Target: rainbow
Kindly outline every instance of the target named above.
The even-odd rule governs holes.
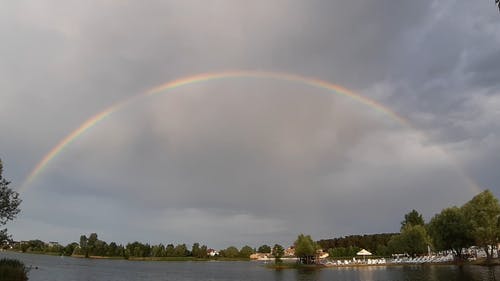
[[[414,129],[408,121],[390,109],[380,103],[349,90],[339,85],[315,78],[280,72],[256,71],[230,71],[198,74],[193,76],[185,77],[174,80],[153,88],[145,92],[125,99],[110,106],[86,120],[80,126],[65,137],[44,156],[36,165],[27,177],[18,192],[23,192],[37,177],[47,166],[49,162],[59,155],[64,149],[76,139],[90,129],[107,117],[138,99],[155,95],[184,86],[201,83],[208,81],[235,78],[250,78],[269,79],[294,82],[326,90],[333,93],[348,97],[362,104],[366,105],[379,112],[390,117],[405,126]],[[476,191],[482,189],[466,176],[465,177]]]

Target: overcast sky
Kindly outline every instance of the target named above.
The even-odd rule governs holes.
[[[351,234],[397,232],[404,214],[415,208],[428,219],[445,207],[463,204],[479,191],[471,182],[500,196],[500,17],[493,1],[266,1],[192,1],[0,1],[0,156],[4,164],[4,176],[12,181],[11,187],[18,190],[34,167],[53,147],[87,119],[115,103],[172,80],[204,72],[216,72],[235,69],[285,72],[325,80],[345,87],[378,102],[409,121],[410,127],[354,99],[298,83],[256,78],[218,80],[189,85],[152,97],[141,99],[106,118],[67,146],[21,194],[23,201],[19,218],[7,225],[15,240],[39,239],[66,243],[78,240],[80,235],[95,232],[107,242],[193,243],[200,242],[214,248],[281,243],[289,246],[299,233],[311,234],[316,240]]]

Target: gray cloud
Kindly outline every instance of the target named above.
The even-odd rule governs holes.
[[[6,176],[19,186],[30,170],[54,145],[86,119],[114,103],[168,81],[196,73],[235,69],[254,69],[283,71],[320,78],[349,87],[391,108],[414,124],[419,133],[364,105],[308,86],[265,79],[240,79],[213,81],[179,88],[162,95],[144,99],[112,115],[77,139],[52,161],[23,196],[23,215],[9,227],[16,239],[38,238],[70,242],[84,232],[96,231],[105,239],[125,242],[134,240],[191,242],[199,240],[214,246],[275,241],[287,244],[301,231],[319,238],[352,233],[397,231],[403,213],[414,207],[428,218],[445,206],[464,203],[474,193],[461,171],[498,194],[498,178],[493,168],[499,165],[498,88],[498,18],[493,6],[452,1],[381,1],[365,3],[334,1],[254,1],[250,3],[217,0],[204,3],[193,1],[94,3],[47,3],[9,2],[0,13],[0,33],[7,43],[0,45],[0,145]]]

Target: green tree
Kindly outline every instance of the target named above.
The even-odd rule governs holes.
[[[124,246],[120,245],[119,248],[120,252],[121,251],[123,258],[127,260],[129,259],[131,254],[129,250],[128,250],[126,246]]]
[[[19,243],[21,244],[20,246],[21,250],[23,253],[27,252],[29,248],[29,244],[28,243],[24,243],[23,242]]]
[[[80,243],[81,255],[82,253],[85,257],[86,258],[90,257],[89,256],[88,240],[86,236],[85,235],[81,235],[80,239]]]
[[[259,253],[271,253],[271,247],[267,245],[263,244],[265,245],[260,246],[257,251]]]
[[[488,263],[490,262],[495,248],[499,240],[499,228],[500,206],[497,198],[488,190],[486,190],[475,196],[462,207],[466,218],[471,225],[472,229],[472,233],[476,246],[482,247],[486,251]]]
[[[249,246],[247,245],[242,247],[239,253],[239,256],[243,258],[249,258],[254,252],[254,250]]]
[[[98,239],[95,243],[93,251],[93,254],[97,256],[106,256],[108,249],[109,246],[108,245],[106,242]]]
[[[369,249],[371,251],[375,249],[375,255],[388,255],[387,250],[387,246],[390,239],[395,235],[399,235],[401,233],[381,233],[379,234],[351,235],[348,236],[329,239],[322,239],[317,242],[320,247],[329,251],[336,248],[342,248],[346,249],[350,247]],[[343,255],[338,257],[345,257]]]
[[[221,255],[225,257],[231,258],[235,258],[239,256],[239,251],[236,247],[232,246],[229,246],[229,247],[222,251]]]
[[[28,244],[28,251],[38,252],[42,252],[45,251],[45,243],[42,241],[38,239],[34,239],[36,240],[29,240],[27,244]]]
[[[121,254],[118,250],[118,246],[115,242],[111,242],[107,248],[106,256],[112,257],[121,256]]]
[[[151,247],[151,255],[154,257],[162,257],[166,256],[165,250],[165,246],[162,244],[158,244],[160,245],[155,245]]]
[[[62,245],[56,244],[51,245],[45,244],[44,247],[44,252],[49,253],[57,253],[63,255],[64,253],[64,247]]]
[[[166,254],[167,257],[171,257],[175,256],[175,248],[173,244],[169,244],[167,245],[165,250]]]
[[[198,257],[200,254],[200,247],[199,243],[194,243],[192,246],[191,255],[194,257]]]
[[[198,256],[196,257],[201,258],[207,258],[208,256],[208,249],[206,245],[202,245],[200,248],[200,251]]]
[[[344,258],[351,257],[356,257],[357,251],[358,253],[361,249],[361,248],[354,246],[350,246],[346,248],[344,247],[330,248],[328,251],[329,255],[332,257]]]
[[[392,237],[388,244],[389,249],[394,253],[407,253],[413,256],[422,254],[426,253],[428,248],[431,244],[431,240],[424,226],[420,225],[406,225],[400,234]]]
[[[179,244],[175,247],[174,252],[174,256],[179,257],[185,257],[189,255],[189,252],[187,248],[186,244]]]
[[[317,245],[313,240],[310,235],[308,235],[300,234],[294,244],[295,248],[295,255],[299,258],[301,263],[309,264],[314,263],[314,258],[318,247]]]
[[[137,257],[149,257],[151,253],[151,248],[149,244],[143,244],[137,241],[136,241],[132,243],[128,243],[126,246],[126,249],[130,256]]]
[[[5,225],[8,221],[13,220],[20,211],[19,207],[21,200],[18,193],[9,188],[8,185],[11,183],[4,178],[3,177],[3,164],[0,158],[0,226]],[[7,229],[2,229],[4,230],[0,230],[0,247],[11,241],[10,237],[7,233]]]
[[[88,254],[85,256],[88,257],[88,255],[96,255],[95,251],[96,247],[96,244],[98,240],[98,237],[96,233],[91,233],[88,238],[87,241]]]
[[[278,264],[282,263],[282,257],[283,257],[285,252],[283,247],[281,245],[277,244],[275,244],[272,249],[272,255],[273,255],[275,259],[275,263]]]
[[[444,250],[453,249],[459,259],[463,259],[462,250],[463,248],[467,248],[473,245],[474,241],[472,234],[472,226],[465,216],[464,211],[457,207],[452,207],[443,210],[432,218],[428,226],[429,232],[433,240],[435,248],[438,250]]]
[[[331,257],[335,257],[337,258],[342,257],[346,257],[345,252],[345,248],[343,247],[335,247],[337,248],[332,248],[328,249],[329,256]]]
[[[414,226],[419,225],[424,226],[425,224],[424,220],[422,215],[415,210],[413,209],[412,211],[404,215],[404,221],[401,222],[401,231],[407,226]]]
[[[0,249],[2,248],[6,248],[9,243],[10,243],[11,239],[7,232],[7,229],[4,229],[0,230]]]
[[[78,248],[78,243],[74,242],[73,242],[64,247],[63,252],[64,255],[69,256],[73,255],[73,252],[74,254],[76,248]]]

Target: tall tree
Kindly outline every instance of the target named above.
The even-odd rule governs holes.
[[[95,233],[91,233],[88,238],[87,241],[88,254],[92,255],[96,255],[95,251],[96,249],[98,239],[98,235]]]
[[[271,247],[265,244],[261,246],[260,246],[257,251],[259,253],[271,253]]]
[[[404,221],[401,222],[401,230],[402,230],[407,226],[414,226],[419,225],[424,226],[425,224],[424,220],[422,215],[415,210],[413,209],[412,211],[404,215]]]
[[[275,263],[278,264],[282,263],[282,258],[284,255],[284,249],[281,245],[277,244],[275,244],[272,249],[272,255],[273,255],[275,259]]]
[[[394,253],[407,253],[413,256],[426,253],[428,248],[431,244],[431,240],[424,226],[420,225],[406,225],[403,229],[400,235],[393,236],[388,244],[389,249]]]
[[[178,244],[174,249],[174,255],[177,257],[184,257],[189,255],[190,254],[188,249],[187,248],[186,244]]]
[[[168,257],[172,257],[175,256],[175,248],[173,244],[168,244],[166,247],[165,251],[165,255]]]
[[[235,258],[239,256],[239,251],[236,247],[232,246],[229,246],[229,247],[222,251],[222,256],[230,258]]]
[[[20,211],[19,207],[21,200],[18,193],[9,188],[8,185],[11,183],[4,178],[3,177],[3,166],[0,158],[0,226],[5,225],[9,220],[13,220]],[[7,233],[7,229],[2,229],[0,232],[0,246],[10,241],[10,237]]]
[[[194,257],[198,257],[200,254],[200,247],[199,243],[194,243],[192,246],[191,255]]]
[[[431,239],[429,236],[425,227],[425,223],[422,215],[415,210],[413,210],[406,214],[405,213],[404,219],[401,223],[401,231],[399,235],[396,235],[391,238],[388,243],[388,249],[393,252],[403,253],[407,253],[413,256],[418,254],[422,254],[426,252],[428,248],[431,244]]]
[[[202,245],[200,248],[200,251],[198,256],[196,257],[201,258],[207,258],[208,256],[208,250],[206,245]]]
[[[74,242],[72,243],[71,243],[64,247],[63,252],[64,255],[69,256],[73,255],[73,254],[75,250],[78,246],[78,243]]]
[[[85,235],[81,235],[80,238],[80,248],[83,255],[84,253],[85,258],[87,258],[89,257],[88,240],[86,236]]]
[[[300,234],[294,244],[295,248],[295,255],[299,258],[302,263],[309,264],[313,263],[317,248],[318,248],[317,244],[313,241],[310,235],[308,235]]]
[[[251,254],[252,255],[254,251],[253,250],[250,246],[246,245],[241,248],[239,252],[239,256],[243,258],[249,258]]]
[[[489,190],[485,190],[474,197],[463,206],[464,215],[471,225],[472,229],[472,234],[474,238],[476,246],[482,247],[486,251],[488,263],[489,261],[490,263],[495,247],[496,249],[500,234],[499,228],[500,206],[497,198]]]
[[[108,247],[106,255],[112,257],[119,256],[122,254],[118,252],[118,246],[115,242],[111,242]]]
[[[472,234],[472,228],[470,223],[465,216],[464,211],[457,207],[452,207],[443,210],[432,218],[428,226],[429,232],[433,240],[435,248],[438,250],[446,250],[453,249],[459,259],[463,259],[462,249],[472,246],[474,242]]]

